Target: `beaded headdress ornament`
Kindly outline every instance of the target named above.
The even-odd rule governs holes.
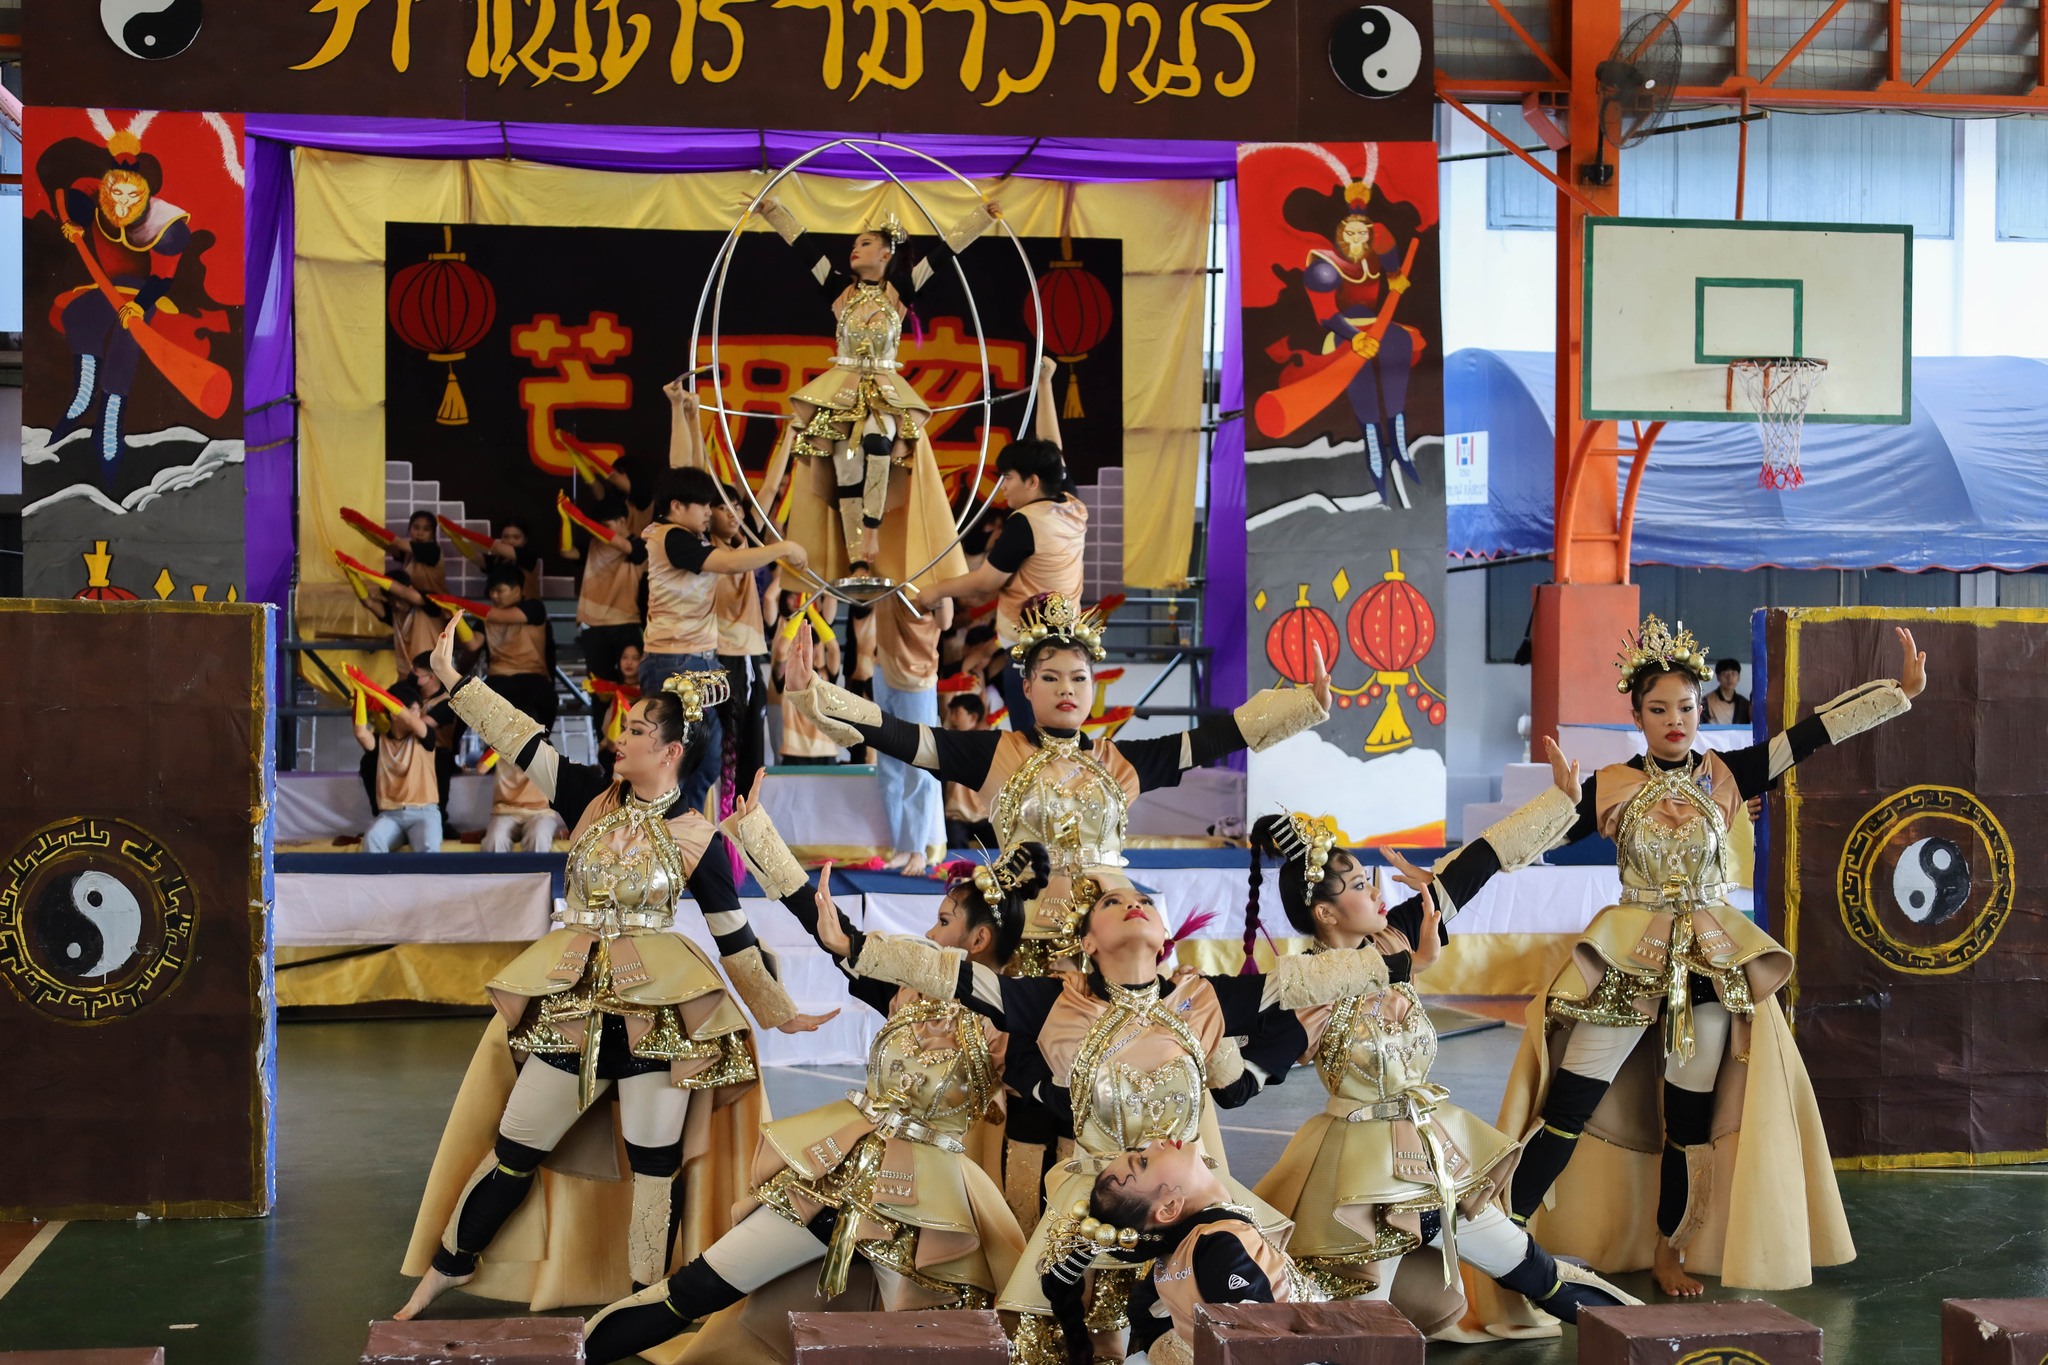
[[[1311,892],[1322,882],[1329,857],[1338,843],[1338,832],[1329,817],[1318,817],[1300,812],[1287,812],[1283,823],[1275,833],[1273,842],[1287,859],[1302,861],[1305,887]]]
[[[677,696],[682,704],[686,721],[693,724],[701,722],[705,709],[723,704],[730,696],[730,677],[722,670],[704,670],[678,673],[664,680],[661,690]]]
[[[865,229],[886,239],[892,251],[899,249],[907,239],[908,232],[895,213],[891,210],[878,222]]]
[[[1016,640],[1011,649],[1012,656],[1020,665],[1042,641],[1051,638],[1069,639],[1087,652],[1092,659],[1101,660],[1106,656],[1101,643],[1103,626],[1099,613],[1093,609],[1082,611],[1064,594],[1047,593],[1033,599],[1026,605],[1018,621]]]
[[[1017,889],[1030,874],[1031,864],[1025,847],[1020,845],[1007,854],[975,867],[971,878],[990,910],[999,910],[1005,898]]]
[[[1626,694],[1632,690],[1638,677],[1644,670],[1652,668],[1683,671],[1702,684],[1710,677],[1703,648],[1682,622],[1675,636],[1657,616],[1648,615],[1625,649],[1618,654],[1615,666],[1621,675],[1617,683],[1617,691]]]

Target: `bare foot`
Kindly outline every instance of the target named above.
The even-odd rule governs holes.
[[[448,1276],[430,1266],[404,1307],[393,1315],[395,1320],[404,1321],[412,1320],[447,1290],[467,1284],[474,1278],[474,1272],[460,1276]]]
[[[912,859],[912,855],[902,852],[897,852],[881,863],[881,870],[890,871],[899,871],[907,867]]]
[[[903,866],[903,874],[907,877],[926,877],[929,873],[928,861],[922,853],[915,853],[908,856]]]
[[[1702,1294],[1705,1286],[1685,1273],[1683,1254],[1666,1240],[1658,1239],[1652,1270],[1653,1279],[1662,1294],[1675,1297],[1690,1297]]]

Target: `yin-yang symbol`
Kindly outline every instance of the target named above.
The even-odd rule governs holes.
[[[109,38],[127,55],[147,60],[159,60],[176,56],[190,46],[198,34],[201,24],[202,0],[100,0],[100,13],[103,27]]]
[[[1409,18],[1382,4],[1358,7],[1339,21],[1329,41],[1330,62],[1338,79],[1351,93],[1368,98],[1389,98],[1409,89],[1419,74],[1423,54],[1421,37]]]
[[[103,981],[120,973],[135,960],[143,926],[142,908],[133,891],[119,879],[100,871],[86,871],[51,881],[39,897],[31,927],[37,958],[53,970],[84,981]]]
[[[1971,884],[1969,865],[1960,846],[1946,838],[1931,837],[1917,840],[1902,851],[1892,875],[1892,891],[1898,909],[1913,923],[1938,924],[1952,917],[1969,899]]]

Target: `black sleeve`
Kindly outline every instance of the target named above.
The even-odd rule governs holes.
[[[1207,1303],[1274,1302],[1274,1289],[1264,1272],[1246,1251],[1242,1242],[1235,1236],[1210,1235],[1200,1238],[1193,1257],[1194,1276],[1201,1301]]]
[[[1127,1303],[1129,1326],[1128,1352],[1133,1354],[1146,1351],[1163,1335],[1172,1329],[1171,1317],[1155,1316],[1153,1308],[1160,1301],[1153,1274],[1148,1273],[1141,1276],[1131,1287]]]
[[[686,532],[665,535],[662,543],[669,563],[675,567],[692,573],[701,572],[712,547],[697,537]]]
[[[1117,752],[1130,762],[1137,774],[1141,791],[1177,786],[1185,769],[1181,765],[1183,739],[1187,745],[1192,767],[1204,767],[1248,746],[1234,716],[1204,718],[1186,733],[1117,742]]]
[[[1722,753],[1718,756],[1736,779],[1738,791],[1745,800],[1761,795],[1777,786],[1777,779],[1770,774],[1770,741]],[[1818,714],[1805,717],[1782,733],[1790,747],[1792,761],[1795,765],[1831,743],[1824,725]]]
[[[540,565],[540,553],[534,546],[528,544],[514,547],[514,561],[522,571],[531,572]]]
[[[448,727],[458,723],[458,718],[449,701],[444,698],[427,711],[427,717],[436,727]]]
[[[440,564],[442,557],[438,542],[410,544],[411,559],[420,566],[431,568]]]
[[[545,606],[542,602],[532,599],[522,599],[518,605],[528,624],[543,627],[549,623]]]
[[[733,873],[730,846],[722,832],[715,832],[685,883],[711,929],[719,956],[729,957],[758,945],[756,934],[742,911]]]
[[[1599,833],[1596,797],[1597,773],[1583,781],[1576,819],[1565,835],[1563,842],[1574,843]]]
[[[641,535],[635,534],[628,537],[628,546],[624,557],[628,564],[645,564],[648,559],[648,548],[646,542]]]
[[[1211,1089],[1212,1100],[1220,1108],[1240,1107],[1259,1093],[1264,1084],[1281,1084],[1308,1046],[1307,1034],[1295,1012],[1277,1007],[1261,1009],[1267,978],[1256,975],[1206,977],[1221,1007],[1226,1035],[1245,1038],[1239,1049],[1248,1066],[1245,1072],[1228,1086]]]
[[[830,955],[847,979],[850,994],[886,1018],[898,988],[892,983],[856,975],[847,968],[848,957],[842,957],[825,946],[819,935],[820,915],[815,887],[807,882],[781,900],[818,944]],[[848,938],[850,959],[858,960],[866,935],[846,920],[843,915],[838,915],[840,931]]]
[[[1012,514],[1005,519],[1003,529],[986,553],[986,563],[1008,574],[1015,574],[1035,551],[1035,539],[1029,519],[1020,514]]]
[[[1003,731],[954,731],[919,725],[884,713],[880,725],[844,721],[861,734],[864,744],[907,765],[913,765],[924,732],[931,734],[938,763],[936,774],[941,781],[956,782],[977,789],[987,780]]]

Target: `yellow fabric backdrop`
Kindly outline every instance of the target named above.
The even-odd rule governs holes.
[[[312,635],[372,635],[380,631],[343,583],[331,552],[366,548],[336,515],[344,504],[383,519],[385,307],[384,236],[387,221],[699,230],[730,228],[763,180],[755,173],[674,175],[597,172],[513,161],[422,161],[301,149],[297,154],[296,315],[301,474],[299,625]],[[1074,186],[1068,230],[1076,237],[1115,237],[1123,241],[1124,485],[1143,494],[1130,498],[1124,512],[1124,574],[1133,586],[1165,586],[1185,579],[1192,543],[1193,505],[1200,450],[1203,303],[1212,189],[1206,180]],[[842,231],[892,211],[915,231],[927,230],[915,204],[893,185],[813,177],[785,181],[777,195],[804,223]],[[1013,179],[982,184],[1019,236],[1058,236],[1067,186],[1059,182]],[[976,197],[957,182],[917,182],[915,191],[944,228],[966,216]],[[690,327],[693,296],[673,320],[679,332]]]

